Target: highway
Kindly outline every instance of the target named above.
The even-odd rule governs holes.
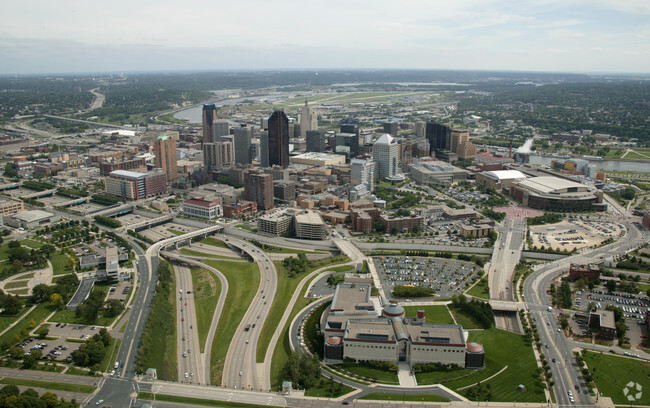
[[[493,253],[489,268],[489,277],[490,299],[511,301],[514,300],[514,293],[512,281],[515,267],[519,262],[523,245],[526,226],[525,220],[506,219],[503,226],[499,228],[500,235],[494,245]]]
[[[586,387],[572,355],[572,344],[565,336],[560,327],[557,319],[556,310],[549,312],[548,307],[551,303],[550,295],[546,293],[552,281],[556,279],[559,274],[566,273],[571,263],[584,264],[592,262],[596,259],[610,257],[628,252],[643,243],[648,242],[646,236],[629,223],[627,229],[627,235],[617,242],[600,248],[590,250],[577,255],[558,260],[536,267],[534,272],[526,281],[524,285],[524,295],[531,314],[536,320],[543,351],[550,366],[555,384],[554,389],[559,406],[592,405],[591,397],[585,394]],[[576,404],[571,404],[567,391],[572,391]],[[553,357],[558,362],[552,363]]]
[[[235,332],[231,341],[225,360],[221,385],[228,388],[266,390],[270,388],[269,370],[264,365],[256,363],[256,351],[260,332],[269,313],[272,302],[277,290],[277,272],[271,259],[257,247],[235,238],[220,235],[216,237],[228,244],[239,248],[257,263],[260,273],[260,283],[255,296],[251,304]]]
[[[178,381],[184,383],[201,383],[201,378],[204,378],[204,369],[203,362],[200,358],[200,348],[198,336],[198,328],[194,298],[194,290],[191,277],[191,271],[187,266],[180,264],[174,264],[176,275],[177,321],[177,335],[178,345],[177,350],[178,372]]]

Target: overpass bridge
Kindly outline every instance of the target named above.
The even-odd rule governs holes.
[[[56,206],[63,207],[69,207],[82,204],[84,203],[88,203],[90,199],[90,197],[81,197],[74,199],[61,203],[60,203]]]
[[[128,228],[138,232],[142,230],[160,225],[169,222],[173,220],[173,215],[163,215],[155,218],[147,219],[131,225],[129,225]],[[123,227],[126,229],[127,227]]]
[[[525,302],[506,301],[500,300],[493,300],[488,301],[491,306],[493,310],[498,311],[516,312],[519,310],[526,309],[526,305]]]
[[[88,120],[78,119],[60,116],[50,115],[42,115],[45,117],[61,120],[74,122],[88,124],[103,128],[109,128],[124,129],[133,130],[133,128],[124,126],[105,123],[89,121]]]
[[[182,235],[171,237],[157,243],[161,251],[164,251],[169,248],[177,249],[181,244],[188,245],[190,244],[192,239],[196,237],[206,238],[207,236],[218,232],[222,232],[225,226],[219,224],[208,227],[187,233]]]
[[[21,198],[28,198],[33,199],[50,196],[54,195],[56,191],[56,189],[49,189],[47,190],[39,191],[21,196]]]
[[[125,214],[131,212],[136,208],[135,204],[125,204],[115,207],[107,208],[88,214],[93,216],[98,215],[111,217]]]

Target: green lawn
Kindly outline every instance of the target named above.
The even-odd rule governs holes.
[[[244,229],[253,232],[257,232],[257,229],[250,226],[246,224],[240,224],[236,225],[237,228]]]
[[[342,395],[345,395],[355,390],[354,388],[341,384],[335,384],[330,388],[328,379],[321,377],[322,384],[317,387],[313,387],[305,390],[305,396],[311,397],[326,398],[336,398]]]
[[[261,244],[260,247],[264,252],[271,253],[287,253],[296,254],[300,253],[309,254],[324,254],[329,252],[321,251],[307,251],[298,249],[283,247],[276,246],[268,244]]]
[[[204,262],[222,272],[228,281],[229,288],[217,329],[217,334],[212,345],[211,360],[211,384],[220,384],[221,380],[224,361],[230,341],[248,308],[259,286],[260,274],[256,263],[231,262],[214,260],[205,260]]]
[[[281,372],[286,363],[291,352],[290,348],[288,332],[290,323],[297,313],[314,300],[303,297],[308,286],[308,282],[301,290],[301,295],[297,300],[292,310],[289,318],[281,333],[280,337],[273,352],[271,367],[271,383],[272,389],[276,389],[282,384]]]
[[[488,288],[487,284],[488,283],[481,280],[478,280],[480,281],[465,293],[468,295],[470,295],[477,298],[488,300],[489,298],[489,293],[485,290]]]
[[[180,250],[181,254],[192,256],[196,256],[204,258],[220,259],[229,260],[233,260],[240,259],[242,258],[234,257],[229,257],[216,255],[190,249],[186,248],[181,248]]]
[[[405,311],[407,317],[416,317],[418,309],[424,309],[425,313],[425,317],[426,323],[454,324],[454,322],[450,313],[446,306],[447,305],[434,305],[432,306],[404,306]]]
[[[0,345],[5,343],[10,346],[18,343],[26,337],[30,331],[44,321],[44,320],[52,311],[46,303],[44,303],[39,305],[29,314],[0,337]]]
[[[16,315],[8,315],[0,314],[0,332],[4,330],[21,316],[25,314],[29,308],[25,307],[20,310],[20,312]],[[19,299],[23,305],[24,303],[24,299]]]
[[[349,272],[354,271],[355,267],[354,265],[340,265],[340,266],[329,268],[328,271],[341,272]]]
[[[71,265],[70,267],[71,262],[70,258],[65,254],[61,254],[61,251],[56,251],[51,255],[50,260],[53,268],[53,272],[55,276],[69,273],[73,272]]]
[[[333,257],[317,262],[312,262],[305,273],[299,275],[294,278],[290,278],[281,261],[275,261],[274,263],[278,272],[278,285],[276,293],[268,315],[260,335],[256,352],[256,360],[258,363],[264,361],[267,349],[273,335],[295,291],[297,286],[306,275],[329,264],[336,264],[349,261],[348,257]]]
[[[69,369],[63,374],[69,375],[86,376],[90,376],[90,371],[88,370],[82,369],[75,367],[69,367]],[[100,377],[102,375],[97,373],[92,376],[96,377]]]
[[[261,405],[241,403],[225,401],[203,399],[171,395],[163,394],[156,394],[155,399],[157,401],[196,405],[201,406],[231,408],[260,408],[272,406],[270,405]],[[148,400],[153,400],[155,396],[151,393],[141,392],[137,395],[139,399]]]
[[[56,312],[50,319],[51,322],[62,323],[66,323],[74,325],[88,325],[105,326],[109,326],[115,318],[100,317],[94,322],[89,323],[82,318],[76,316],[76,312],[72,310],[63,309]]]
[[[194,291],[194,301],[196,310],[199,342],[202,354],[205,348],[205,344],[212,320],[222,288],[221,287],[221,281],[208,270],[201,268],[191,268],[192,280]]]
[[[615,404],[650,405],[650,368],[645,364],[640,361],[634,359],[601,353],[591,352],[586,352],[584,358],[593,376],[599,392],[606,396],[611,397]],[[623,391],[630,382],[638,383],[642,388],[642,394],[640,399],[634,401],[628,400]],[[636,385],[633,396],[636,397]]]
[[[5,284],[5,289],[9,289],[22,288],[26,287],[30,279],[25,279],[27,280],[16,280],[9,282]]]
[[[10,384],[20,386],[34,387],[52,390],[86,393],[90,394],[95,391],[96,387],[92,386],[84,385],[45,381],[17,378],[10,378],[6,377],[1,379],[0,380],[0,384]]]
[[[415,373],[419,385],[426,385],[439,383],[453,390],[473,384],[493,375],[508,365],[506,370],[488,381],[482,382],[484,388],[489,383],[492,394],[492,401],[544,402],[545,398],[541,385],[538,379],[537,368],[532,348],[525,343],[522,336],[493,328],[488,330],[470,332],[469,341],[474,341],[482,344],[486,353],[486,367],[482,370],[457,370],[423,373]],[[524,384],[528,391],[522,392],[516,390],[517,384]],[[467,389],[458,392],[465,396]]]
[[[387,384],[399,384],[397,373],[397,371],[389,371],[385,369],[376,367],[362,363],[340,363],[332,366],[358,375],[369,379],[373,382]]]
[[[449,310],[453,315],[458,325],[462,325],[464,329],[480,329],[482,328],[476,319],[471,315],[466,313],[459,309],[454,307],[450,303]]]
[[[451,402],[448,398],[443,396],[432,394],[419,394],[415,395],[405,394],[395,394],[381,393],[377,392],[375,393],[368,394],[358,398],[361,400],[370,400],[393,401],[411,401],[418,402],[416,401],[427,402]]]
[[[223,241],[210,237],[208,237],[198,242],[203,244],[215,246],[223,248],[228,248],[227,243],[226,245]]]
[[[21,241],[21,244],[30,248],[36,249],[40,249],[44,244],[45,243],[36,240],[30,239],[25,239]]]

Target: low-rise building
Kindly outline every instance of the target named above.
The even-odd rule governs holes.
[[[589,327],[596,328],[598,331],[596,336],[600,339],[607,340],[613,340],[616,336],[616,328],[615,324],[614,311],[604,310],[603,311],[591,312],[589,318]]]
[[[316,213],[312,211],[304,211],[295,215],[294,220],[296,237],[300,239],[321,240],[325,239],[327,236],[326,226],[321,217]]]
[[[223,216],[222,206],[220,200],[205,200],[204,197],[195,197],[184,201],[182,211],[184,216],[209,220],[213,220]]]
[[[61,220],[61,216],[40,210],[32,210],[30,211],[24,211],[3,217],[4,223],[7,225],[17,228],[31,229],[43,225]]]
[[[494,226],[488,223],[482,223],[480,224],[474,224],[468,225],[462,224],[460,228],[460,232],[463,237],[476,237],[474,238],[487,237],[489,234],[489,232],[494,230]]]
[[[249,201],[237,201],[229,204],[223,205],[223,213],[226,218],[230,218],[232,219],[236,218],[240,218],[247,215],[252,215],[257,213],[257,203]]]
[[[257,225],[258,233],[274,236],[284,236],[289,234],[293,228],[293,212],[285,209],[275,209],[257,218]]]
[[[419,216],[396,217],[386,214],[381,214],[378,218],[387,233],[392,233],[393,231],[404,232],[406,231],[411,232],[421,230],[423,226],[423,218]]]
[[[4,216],[24,211],[24,204],[22,200],[8,197],[0,197],[0,215]]]
[[[569,280],[574,281],[584,278],[591,281],[595,281],[600,279],[600,269],[598,265],[593,264],[583,265],[571,264],[569,271]]]

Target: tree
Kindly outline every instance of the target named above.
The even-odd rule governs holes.
[[[20,392],[19,388],[15,385],[7,385],[0,389],[0,396],[4,397],[13,396],[17,396],[21,393]]]
[[[65,307],[62,296],[57,293],[55,293],[50,296],[50,305],[58,309],[63,309],[64,305]]]
[[[49,285],[44,284],[39,284],[34,286],[32,290],[32,298],[31,296],[32,303],[41,303],[48,300],[51,294]]]
[[[2,302],[2,306],[4,310],[3,314],[14,315],[19,313],[22,308],[22,303],[19,301],[17,296],[6,295]]]
[[[9,355],[11,359],[17,360],[22,359],[25,353],[24,349],[20,347],[14,347],[9,351]]]
[[[616,290],[617,285],[615,281],[613,280],[608,280],[606,284],[606,289],[607,287],[608,291],[613,292]]]
[[[45,326],[42,326],[37,332],[39,339],[45,339],[49,333],[49,329]]]
[[[124,310],[124,306],[122,302],[120,300],[116,299],[111,299],[106,302],[104,306],[106,310],[105,315],[108,317],[113,317],[118,315]]]
[[[13,162],[9,161],[11,162],[6,163],[4,170],[4,176],[9,178],[13,178],[18,176],[18,173],[14,166]]]
[[[36,364],[42,357],[42,353],[41,351],[37,349],[32,349],[34,350],[30,350],[30,353],[24,357],[23,363],[23,367],[26,368],[31,368],[36,365]]]
[[[58,399],[57,395],[51,392],[46,392],[39,398],[44,402],[45,402],[47,408],[55,408],[58,404]]]

